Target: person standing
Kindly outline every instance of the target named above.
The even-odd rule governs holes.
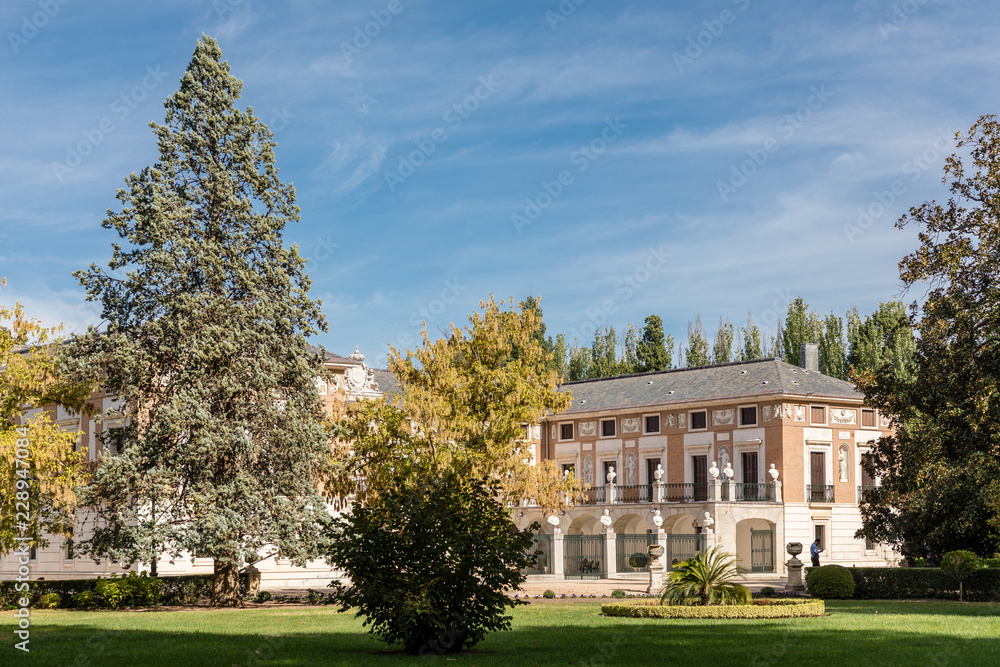
[[[820,563],[819,556],[820,552],[825,551],[820,546],[820,541],[818,537],[812,544],[810,550],[812,565],[814,567],[819,567]]]

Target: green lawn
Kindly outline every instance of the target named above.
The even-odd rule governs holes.
[[[513,631],[491,635],[472,653],[447,657],[416,658],[389,651],[362,630],[360,621],[327,607],[295,607],[215,611],[115,612],[38,611],[33,614],[29,655],[13,649],[13,612],[0,614],[0,665],[123,666],[338,665],[580,665],[591,664],[626,665],[834,665],[1000,665],[1000,605],[945,602],[846,602],[827,602],[829,617],[807,619],[744,621],[613,619],[600,616],[600,602],[538,603],[515,610]]]

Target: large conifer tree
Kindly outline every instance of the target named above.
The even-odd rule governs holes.
[[[273,132],[252,113],[235,108],[243,84],[232,76],[216,41],[202,37],[177,92],[167,100],[165,124],[153,124],[160,156],[155,164],[129,177],[117,196],[124,206],[118,213],[110,211],[102,226],[116,231],[124,243],[115,244],[108,271],[95,265],[76,274],[91,299],[102,302],[106,334],[93,330],[73,343],[81,368],[99,369],[105,388],[122,399],[130,424],[114,436],[121,455],[104,457],[84,498],[93,508],[96,530],[83,547],[93,555],[147,563],[159,552],[212,557],[215,565],[214,604],[228,606],[239,604],[238,568],[271,554],[300,563],[316,555],[322,528],[331,521],[316,486],[330,458],[315,381],[321,366],[306,344],[306,336],[326,327],[318,302],[308,299],[309,280],[297,248],[283,246],[282,228],[300,218],[293,187],[280,181],[275,164]]]

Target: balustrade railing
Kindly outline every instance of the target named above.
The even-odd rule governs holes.
[[[834,500],[834,489],[833,485],[807,485],[807,498],[808,502],[813,502],[832,503]]]

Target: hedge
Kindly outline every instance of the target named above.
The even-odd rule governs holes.
[[[161,584],[159,604],[168,606],[191,605],[210,598],[212,593],[212,574],[175,576],[159,578]],[[41,579],[29,581],[28,595],[31,607],[38,608],[41,600],[44,596],[54,593],[60,596],[61,607],[73,607],[73,596],[89,591],[94,592],[100,578],[92,579],[54,580]],[[26,592],[15,591],[16,581],[0,581],[0,610],[9,610],[18,607],[17,602]],[[243,591],[248,591],[248,574],[240,573],[240,586]]]
[[[854,567],[848,568],[855,581],[854,599],[958,599],[958,582],[945,574],[939,568],[899,568]],[[1000,569],[990,568],[982,568],[972,573],[964,582],[965,600],[970,601],[1000,602]]]
[[[825,604],[823,600],[811,599],[802,600],[780,599],[755,599],[751,605],[724,605],[704,606],[682,605],[662,605],[656,600],[645,600],[606,604],[602,605],[602,614],[611,617],[650,618],[668,619],[685,618],[743,619],[812,617],[825,615]]]

